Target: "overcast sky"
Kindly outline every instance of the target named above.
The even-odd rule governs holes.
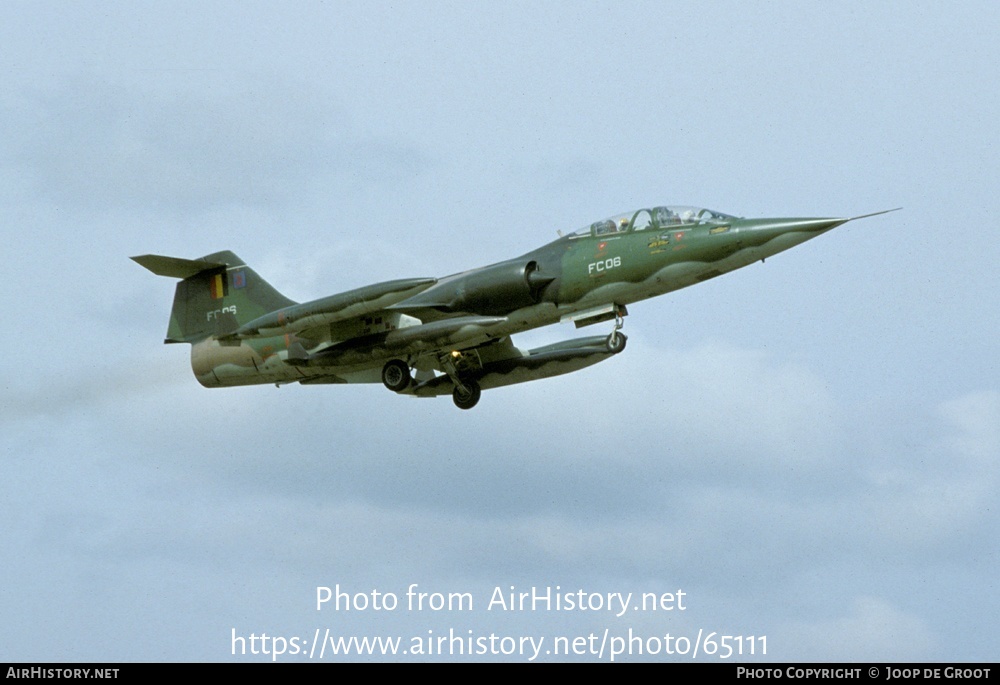
[[[322,3],[80,3],[7,1],[0,9],[0,224],[5,246],[2,303],[8,349],[0,364],[0,661],[267,660],[232,653],[233,634],[296,637],[310,649],[316,635],[427,637],[616,637],[766,636],[766,660],[997,660],[1000,556],[999,130],[1000,10],[990,2]],[[486,392],[474,411],[459,412],[450,400],[395,397],[380,385],[203,389],[191,374],[188,345],[162,346],[174,287],[127,259],[146,252],[189,258],[232,249],[290,298],[304,301],[390,278],[439,276],[515,256],[606,216],[658,204],[698,205],[741,216],[852,216],[899,206],[903,211],[848,224],[785,254],[689,289],[629,307],[627,352],[577,374]],[[487,611],[494,588],[603,594],[684,592],[684,611]],[[395,611],[315,609],[317,585],[397,594]],[[405,592],[415,582],[425,592],[470,593],[471,611],[408,611]],[[514,340],[529,347],[581,334],[555,325]],[[522,652],[474,657],[528,661]]]

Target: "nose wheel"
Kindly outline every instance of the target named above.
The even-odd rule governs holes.
[[[609,335],[606,340],[606,346],[608,351],[613,354],[617,354],[625,349],[627,341],[627,335],[616,330]]]
[[[619,330],[624,326],[622,306],[620,310],[616,311],[615,320],[615,326],[613,332],[606,338],[606,346],[608,351],[613,354],[617,354],[624,350],[627,342],[627,336]]]

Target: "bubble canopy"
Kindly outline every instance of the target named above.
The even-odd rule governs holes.
[[[651,209],[642,209],[632,212],[619,214],[594,223],[571,234],[575,236],[604,235],[634,231],[669,228],[709,224],[714,225],[726,224],[737,218],[714,210],[690,206],[658,206]]]

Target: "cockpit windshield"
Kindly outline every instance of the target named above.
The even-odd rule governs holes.
[[[708,209],[686,206],[658,206],[651,209],[642,209],[634,212],[620,214],[592,224],[575,232],[572,236],[585,236],[592,235],[599,236],[650,229],[656,230],[666,228],[709,224],[714,225],[730,223],[735,217]]]

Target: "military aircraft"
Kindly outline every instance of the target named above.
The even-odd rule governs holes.
[[[618,215],[589,225],[519,257],[441,278],[411,278],[382,282],[299,304],[280,294],[234,253],[225,250],[193,260],[156,255],[132,256],[133,260],[158,275],[182,279],[177,285],[165,343],[191,343],[193,371],[202,386],[213,387],[268,383],[332,384],[381,382],[394,393],[425,397],[451,394],[457,407],[468,410],[478,403],[482,390],[560,375],[606,360],[625,349],[626,337],[621,331],[629,304],[696,284],[787,250],[849,221],[886,213],[892,210],[848,218],[745,219],[698,207],[659,206]],[[528,350],[517,349],[510,339],[515,333],[560,322],[571,322],[577,327],[614,321],[610,334],[572,339]]]

